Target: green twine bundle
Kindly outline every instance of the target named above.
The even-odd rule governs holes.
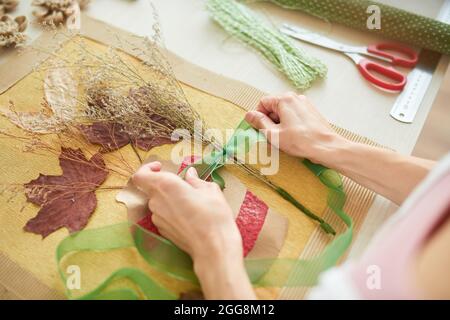
[[[270,26],[266,24],[249,9],[243,5],[233,0],[207,0],[207,7],[214,20],[225,29],[228,33],[254,48],[258,51],[292,82],[297,89],[302,90],[309,88],[314,80],[325,77],[327,72],[326,66],[318,60],[309,56],[295,45],[291,40]]]
[[[271,2],[288,9],[300,10],[308,14],[322,18],[330,22],[341,24],[356,29],[381,35],[385,37],[444,54],[450,55],[450,24],[445,23],[374,1],[366,0],[258,0],[261,1]],[[367,20],[369,16],[367,10],[370,5],[375,5],[379,7],[381,11],[381,29],[374,29],[372,30],[367,28]]]

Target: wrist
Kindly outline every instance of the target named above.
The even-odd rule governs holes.
[[[224,275],[235,274],[237,271],[244,270],[244,260],[243,255],[231,252],[224,250],[226,251],[222,251],[210,252],[210,254],[196,257],[193,261],[194,267],[194,271],[197,275],[200,280],[208,276],[214,277],[218,275],[222,276]]]
[[[215,252],[208,257],[202,256],[194,260],[194,270],[198,278],[205,296],[208,299],[254,299],[256,298],[247,275],[245,268],[242,250],[238,253],[224,250],[223,252]]]
[[[325,166],[329,168],[338,170],[345,157],[347,150],[351,147],[352,142],[343,137],[336,133],[327,134],[321,137],[320,143],[315,144],[312,148],[312,150],[309,157],[306,157],[315,163]]]
[[[239,231],[232,228],[223,227],[221,228],[210,228],[215,232],[210,232],[205,236],[198,240],[197,244],[193,247],[192,257],[194,264],[197,262],[201,264],[205,262],[210,263],[212,259],[223,259],[225,258],[230,259],[243,258],[242,240]]]

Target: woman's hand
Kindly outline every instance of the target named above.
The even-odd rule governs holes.
[[[261,130],[270,142],[283,151],[293,156],[304,158],[336,170],[351,178],[360,184],[378,193],[399,204],[404,200],[417,185],[428,173],[433,166],[434,162],[417,158],[405,156],[387,150],[349,141],[335,133],[328,123],[312,104],[303,96],[299,96],[294,93],[288,93],[283,95],[266,97],[262,99],[256,111],[248,112],[245,119],[254,127]]]
[[[214,183],[204,181],[199,178],[195,169],[191,168],[187,171],[185,180],[172,173],[161,171],[161,164],[157,162],[152,162],[141,167],[133,176],[133,181],[149,198],[148,205],[153,214],[151,218],[163,236],[171,240],[180,248],[190,254],[194,260],[202,259],[205,255],[210,257],[214,252],[226,250],[238,256],[242,256],[242,240],[231,210],[218,185]]]
[[[266,136],[268,140],[281,150],[293,156],[307,158],[317,163],[327,165],[328,156],[327,151],[333,149],[339,144],[344,144],[346,140],[338,135],[330,126],[326,120],[308,100],[305,96],[300,96],[293,93],[288,93],[277,96],[268,96],[262,99],[259,104],[256,111],[248,112],[245,119],[254,127],[261,130]]]
[[[242,239],[233,217],[232,211],[218,185],[214,183],[204,181],[199,178],[195,169],[191,168],[186,172],[185,181],[175,174],[161,171],[161,164],[157,162],[152,162],[141,167],[133,176],[133,182],[139,189],[146,193],[149,199],[148,205],[153,214],[152,219],[162,235],[173,242],[192,257],[194,264],[194,269],[199,279],[206,298],[213,299],[251,299],[255,297],[244,267],[242,243]]]

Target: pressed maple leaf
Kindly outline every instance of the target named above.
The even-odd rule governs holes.
[[[125,129],[120,123],[107,123],[97,122],[90,125],[83,125],[79,127],[86,139],[92,144],[96,144],[102,146],[102,152],[108,152],[117,150],[131,143],[135,146],[144,151],[148,151],[155,147],[167,144],[175,143],[178,141],[172,141],[170,137],[158,136],[154,136],[144,132],[138,133],[133,133],[129,130]]]
[[[62,148],[59,158],[60,166],[62,170],[62,175],[57,176],[40,174],[38,178],[24,185],[26,196],[28,201],[41,207],[36,217],[29,220],[23,230],[42,235],[44,238],[53,232],[65,226],[71,232],[79,231],[85,227],[97,204],[97,199],[94,191],[104,182],[108,174],[106,167],[101,154],[97,153],[88,160],[80,149]]]

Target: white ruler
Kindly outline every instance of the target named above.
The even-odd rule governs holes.
[[[427,50],[423,50],[422,59],[416,67],[408,76],[408,83],[406,87],[397,99],[390,113],[393,118],[401,122],[408,123],[412,123],[418,111],[430,84],[435,70],[441,56]],[[450,23],[450,0],[446,0],[443,5],[437,18],[441,22]]]

